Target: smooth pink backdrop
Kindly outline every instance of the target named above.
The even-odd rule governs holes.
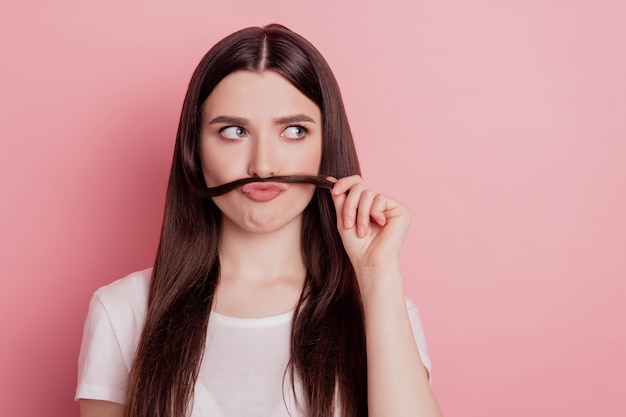
[[[0,416],[73,416],[79,412],[73,400],[79,344],[88,301],[95,288],[152,263],[158,238],[167,177],[180,106],[191,72],[205,51],[221,37],[244,26],[280,22],[308,37],[328,59],[341,85],[368,184],[409,204],[415,216],[403,255],[407,291],[420,306],[434,364],[434,387],[446,416],[562,416],[577,417],[626,415],[626,331],[626,114],[625,3],[620,1],[299,1],[261,1],[187,2],[110,0],[105,2],[85,1],[1,2],[0,17]]]

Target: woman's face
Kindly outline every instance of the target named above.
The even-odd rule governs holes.
[[[207,186],[212,187],[245,177],[266,177],[295,174],[317,174],[320,166],[322,149],[322,121],[319,107],[276,72],[267,70],[260,73],[249,71],[237,71],[227,76],[216,86],[203,105],[200,149],[203,173]],[[299,220],[303,211],[312,198],[314,190],[313,185],[273,183],[252,183],[219,197],[212,199],[224,215],[224,222],[230,222],[248,231],[263,232],[275,230]]]

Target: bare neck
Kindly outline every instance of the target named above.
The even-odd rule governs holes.
[[[221,271],[225,273],[235,273],[240,279],[253,280],[269,280],[304,271],[304,263],[301,250],[301,221],[295,221],[278,230],[267,233],[252,233],[242,230],[226,219],[224,219],[218,247]]]
[[[222,314],[241,317],[258,317],[279,314],[293,309],[299,299],[306,272],[301,250],[301,221],[295,221],[278,230],[267,233],[251,233],[243,230],[231,223],[228,219],[224,219],[218,248],[220,261],[220,279],[213,308]]]

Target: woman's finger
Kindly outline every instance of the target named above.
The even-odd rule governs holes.
[[[384,226],[387,222],[387,218],[386,213],[388,206],[389,198],[382,194],[377,194],[374,199],[372,205],[370,212],[371,218],[380,226]]]
[[[362,184],[363,182],[362,178],[358,175],[351,175],[353,176],[344,177],[336,181],[336,182],[332,190],[332,195],[338,195],[343,194],[352,188],[356,184]]]
[[[362,237],[366,235],[370,226],[370,221],[372,205],[378,193],[367,189],[361,192],[356,215],[357,215],[356,226],[357,224],[357,236]]]
[[[350,188],[343,205],[342,211],[343,221],[343,225],[345,229],[349,229],[353,227],[356,223],[357,211],[361,197],[361,195],[366,189],[363,184],[359,183],[355,183]]]

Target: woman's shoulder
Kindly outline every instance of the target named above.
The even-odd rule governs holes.
[[[134,315],[138,314],[143,315],[147,309],[147,305],[152,268],[143,270],[132,273],[123,278],[114,281],[96,290],[93,298],[98,299],[104,309],[111,315],[127,313]]]
[[[151,269],[146,269],[117,280],[96,290],[92,297],[84,327],[83,338],[79,359],[79,386],[75,398],[85,398],[100,399],[116,402],[123,402],[124,391],[123,386],[129,372],[140,337],[146,315],[151,273]]]

